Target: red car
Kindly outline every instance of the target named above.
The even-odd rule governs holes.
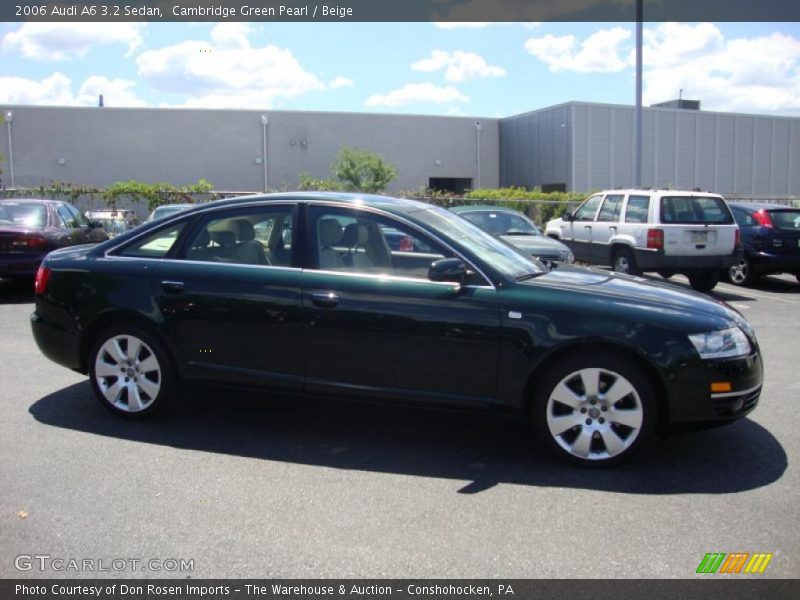
[[[44,257],[52,250],[64,247],[105,241],[108,237],[100,224],[92,223],[76,208],[67,202],[42,199],[9,199],[0,201],[0,278],[11,278],[32,277]]]

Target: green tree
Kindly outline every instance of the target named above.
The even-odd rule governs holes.
[[[397,172],[394,166],[388,163],[378,154],[365,150],[342,147],[332,167],[332,173],[348,190],[375,193],[383,191],[396,176]]]

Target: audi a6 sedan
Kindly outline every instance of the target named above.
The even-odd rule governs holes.
[[[547,272],[522,253],[447,210],[410,200],[331,193],[287,193],[216,201],[140,227],[97,246],[58,250],[48,255],[37,274],[33,334],[42,352],[56,363],[88,375],[99,402],[117,416],[145,418],[172,402],[183,382],[205,382],[319,396],[457,407],[516,413],[528,421],[544,445],[566,460],[595,467],[626,459],[655,434],[678,426],[723,424],[745,416],[757,405],[762,383],[762,362],[753,329],[737,311],[712,298],[632,276],[567,266]],[[386,237],[399,231],[413,240],[401,250],[391,249]]]

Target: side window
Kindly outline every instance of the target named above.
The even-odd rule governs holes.
[[[630,195],[628,201],[625,213],[625,223],[648,223],[648,216],[650,200],[649,196],[642,196]]]
[[[605,221],[614,222],[618,221],[624,196],[620,194],[608,195],[605,200],[596,221]]]
[[[292,207],[276,206],[256,209],[239,209],[222,213],[206,219],[192,236],[187,245],[185,256],[187,260],[270,266],[290,266],[292,262],[291,255],[292,223]]]
[[[138,240],[116,252],[117,256],[147,258],[162,258],[166,256],[175,244],[180,233],[185,226],[185,222],[181,222],[158,230]]]
[[[64,205],[72,215],[78,227],[88,227],[89,223],[85,216],[74,206],[68,203]]]
[[[372,214],[345,210],[339,211],[320,209],[314,221],[314,233],[316,256],[318,267],[323,270],[384,274],[422,279],[426,279],[431,263],[452,255],[436,247],[435,243],[401,223]]]
[[[732,208],[733,215],[738,225],[743,226],[751,226],[756,224],[755,219],[747,212],[737,208]]]
[[[593,221],[603,197],[602,195],[595,195],[586,200],[576,211],[574,214],[574,220],[579,221]]]
[[[69,229],[77,228],[79,226],[77,221],[73,213],[68,209],[66,205],[59,203],[56,208],[58,214],[64,226]]]

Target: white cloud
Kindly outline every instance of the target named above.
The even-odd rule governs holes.
[[[630,62],[620,57],[621,44],[631,37],[631,32],[627,29],[616,27],[595,32],[579,44],[577,39],[574,35],[554,36],[549,34],[542,37],[528,39],[525,44],[526,51],[535,56],[548,65],[551,71],[606,72],[622,71]]]
[[[470,99],[458,91],[455,87],[449,86],[440,87],[430,83],[408,84],[398,89],[391,91],[386,94],[376,94],[369,97],[365,102],[366,106],[399,107],[414,103],[434,103],[438,104],[454,102],[465,102]]]
[[[337,89],[345,87],[350,87],[354,85],[354,82],[350,79],[342,76],[338,76],[329,83],[329,87],[332,89]]]
[[[452,53],[441,50],[433,50],[430,57],[422,59],[411,65],[412,70],[426,72],[444,70],[446,80],[453,82],[461,82],[476,78],[495,77],[505,75],[506,71],[499,67],[489,65],[484,58],[473,52],[456,51]]]
[[[77,95],[73,93],[71,79],[60,72],[56,72],[40,81],[17,77],[0,77],[0,103],[11,104],[77,106],[97,106],[99,94],[103,94],[105,106],[121,106],[132,107],[147,106],[146,102],[136,96],[134,89],[137,82],[121,79],[109,79],[96,75],[88,77],[80,86]]]
[[[644,102],[648,104],[676,98],[682,88],[684,97],[701,100],[703,108],[714,110],[743,112],[800,114],[800,39],[779,33],[751,38],[726,40],[715,26],[708,24],[689,25],[679,24],[662,24],[647,34],[644,52]]]
[[[159,91],[181,94],[189,98],[182,106],[217,108],[262,108],[271,106],[282,98],[292,98],[311,91],[324,90],[327,86],[314,75],[305,70],[289,50],[274,45],[252,46],[248,38],[251,28],[245,24],[222,23],[215,26],[211,33],[212,45],[203,41],[187,40],[174,45],[144,52],[137,57],[138,72],[141,78]]]
[[[18,51],[24,58],[47,61],[61,61],[84,57],[93,49],[114,44],[122,44],[127,46],[126,56],[133,54],[140,46],[142,42],[141,33],[146,24],[138,23],[72,23],[39,22],[22,24],[17,30],[7,33],[0,42],[0,51]]]

